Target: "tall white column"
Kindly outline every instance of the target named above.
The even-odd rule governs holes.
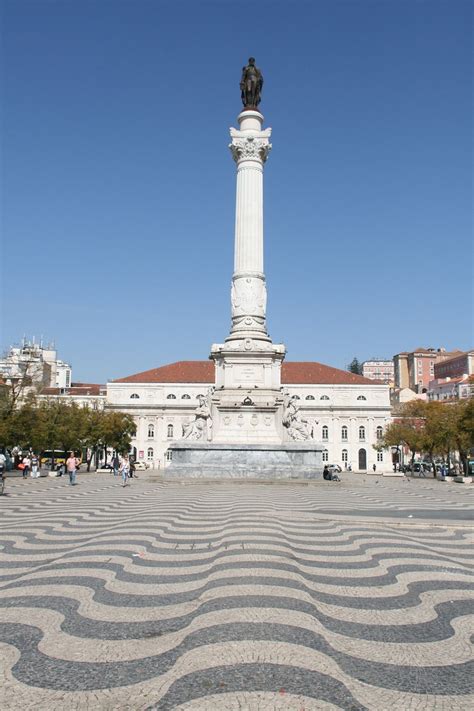
[[[230,128],[231,139],[230,148],[237,167],[234,270],[231,293],[232,315],[232,327],[227,342],[242,339],[255,339],[259,341],[270,341],[266,328],[266,289],[263,260],[263,167],[271,148],[270,140],[271,128],[262,130],[263,115],[254,110],[244,110],[238,117],[239,129]]]

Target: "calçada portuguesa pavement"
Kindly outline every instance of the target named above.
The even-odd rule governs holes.
[[[152,472],[143,472],[125,488],[110,474],[80,474],[75,488],[64,479],[8,479],[6,496],[0,498],[0,613],[0,709],[97,709],[217,711],[410,710],[465,710],[474,708],[474,668],[470,640],[473,630],[472,502],[474,486],[344,473],[342,483],[164,482]]]

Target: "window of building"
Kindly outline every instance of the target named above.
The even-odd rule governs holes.
[[[326,395],[322,395],[320,398],[320,400],[329,400],[329,397]]]
[[[136,393],[134,393],[130,395],[130,399],[139,399],[140,396]]]
[[[382,426],[377,426],[376,431],[376,438],[379,440],[383,438],[383,430]]]
[[[171,450],[167,450],[165,454],[165,457],[167,461],[171,461],[172,459],[172,452]]]
[[[294,399],[295,399],[299,400],[300,398],[300,396],[296,394],[292,396],[293,398]]]
[[[347,463],[348,459],[348,450],[344,449],[342,451],[342,461],[343,463]]]
[[[342,426],[341,431],[341,439],[343,440],[347,440],[348,438],[348,430],[347,426]]]
[[[307,395],[305,399],[308,400],[315,400],[314,396],[312,395]]]
[[[359,440],[365,440],[365,428],[364,426],[360,426],[359,429]]]
[[[154,453],[154,452],[153,448],[149,447],[147,450],[147,460],[149,461],[153,459]]]
[[[324,440],[328,440],[328,426],[324,425],[322,428],[322,439]]]
[[[153,424],[149,424],[148,427],[148,438],[154,438],[154,426]]]
[[[189,394],[183,394],[181,398],[181,399],[186,400],[191,399]]]
[[[377,461],[379,462],[383,462],[383,452],[379,451],[378,453],[377,451]]]
[[[361,401],[365,401],[367,398],[363,395],[359,395],[357,398],[357,400]]]
[[[173,431],[174,429],[172,424],[169,424],[167,428],[167,434],[168,438],[172,438],[173,436]]]
[[[326,450],[325,449],[322,453],[322,460],[323,462],[327,462],[328,460],[328,451]]]
[[[167,399],[176,399],[176,396],[173,394],[168,394],[167,397]]]

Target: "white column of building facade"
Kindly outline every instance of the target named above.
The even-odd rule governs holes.
[[[266,328],[266,289],[263,259],[263,167],[271,147],[270,140],[271,128],[262,130],[263,116],[257,111],[245,110],[238,117],[239,129],[230,128],[231,141],[230,148],[237,165],[234,269],[231,293],[232,315],[232,329],[227,341],[249,338],[270,341]]]

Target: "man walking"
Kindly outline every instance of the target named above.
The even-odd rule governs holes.
[[[70,482],[72,486],[76,484],[76,472],[78,464],[78,461],[74,454],[74,452],[70,452],[69,457],[66,462],[66,469],[68,473]]]

